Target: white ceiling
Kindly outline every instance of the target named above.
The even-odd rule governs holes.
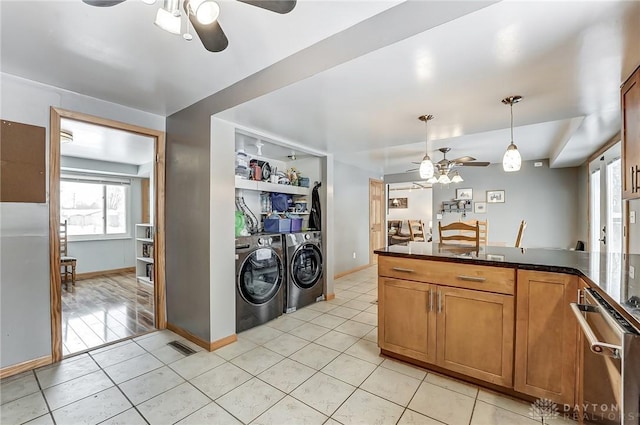
[[[154,138],[125,131],[83,122],[61,118],[61,129],[72,132],[73,138],[72,143],[61,143],[61,155],[66,156],[129,164],[140,165],[154,161]]]
[[[409,15],[415,9],[396,7],[399,1],[322,1],[300,0],[291,14],[279,15],[234,1],[221,1],[221,23],[231,43],[226,51],[216,54],[205,51],[196,37],[191,44],[152,25],[157,7],[130,0],[111,8],[93,8],[77,0],[22,1],[2,0],[0,4],[1,71],[154,113],[168,115],[246,78],[287,57],[295,59],[298,52],[371,17],[388,17],[389,27],[373,29],[365,37],[382,39],[378,45],[391,44],[320,73],[321,65],[301,62],[291,68],[292,76],[302,68],[312,76],[223,112],[219,115],[255,132],[302,145],[309,152],[330,152],[343,161],[386,173],[403,172],[424,155],[424,125],[416,117],[433,113],[436,117],[430,124],[432,147],[451,146],[450,159],[468,154],[482,161],[498,162],[509,141],[509,108],[499,103],[504,96],[520,94],[525,100],[514,107],[515,140],[525,159],[549,158],[552,166],[577,165],[620,128],[619,85],[640,63],[640,1],[534,2],[504,1],[488,6],[478,3],[476,12],[452,12],[454,2],[429,2],[424,21],[431,19],[433,28],[398,42],[388,35],[417,18]],[[345,45],[344,51],[324,51],[324,63],[340,63],[340,56],[350,49]]]

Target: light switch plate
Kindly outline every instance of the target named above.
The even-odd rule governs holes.
[[[629,219],[631,224],[635,224],[636,222],[636,211],[630,211],[629,215]]]
[[[632,279],[636,278],[635,277],[635,267],[633,266],[629,266],[629,277]]]
[[[441,220],[443,216],[441,215],[443,214],[437,214],[436,217],[437,220]]]

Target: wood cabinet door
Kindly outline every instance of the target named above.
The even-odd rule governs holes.
[[[379,318],[378,341],[380,348],[415,359],[431,363],[435,362],[436,337],[435,332],[435,286],[430,284],[413,282],[395,279],[379,278],[379,296],[378,300]]]
[[[640,175],[638,171],[640,167],[640,68],[625,82],[621,89],[622,126],[623,172],[623,197],[627,199],[640,197],[640,183],[638,179]]]
[[[564,274],[519,270],[517,278],[517,306],[514,389],[538,398],[546,398],[558,403],[573,405],[575,401],[577,348],[578,332],[577,323],[572,314],[569,304],[577,300],[578,277]]]
[[[513,296],[447,287],[437,287],[437,365],[450,370],[502,386],[512,387],[514,322],[514,303]]]

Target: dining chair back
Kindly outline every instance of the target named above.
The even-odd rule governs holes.
[[[527,225],[526,221],[522,220],[520,223],[519,227],[515,244],[515,247],[520,247],[522,242],[524,231],[526,229]]]
[[[441,243],[448,243],[448,242],[472,244],[479,246],[480,242],[479,235],[480,237],[479,225],[477,222],[473,225],[461,222],[454,222],[444,226],[438,221],[439,238]]]
[[[69,287],[69,279],[71,280],[72,286],[75,286],[76,276],[76,270],[77,258],[68,255],[68,228],[67,219],[62,223],[61,223],[59,236],[60,240],[60,262],[62,283],[63,283],[68,291]]]
[[[474,226],[478,223],[479,233],[479,244],[482,245],[487,246],[488,242],[488,220],[481,221],[479,220],[470,220],[466,221],[462,221],[463,223],[468,224]]]

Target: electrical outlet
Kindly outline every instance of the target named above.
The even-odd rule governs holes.
[[[636,222],[636,211],[630,211],[629,215],[629,219],[631,224],[635,224]]]
[[[635,267],[633,266],[629,266],[629,277],[632,279],[636,278],[635,277]]]
[[[354,251],[352,255],[353,255],[353,259],[356,259],[356,252]]]

